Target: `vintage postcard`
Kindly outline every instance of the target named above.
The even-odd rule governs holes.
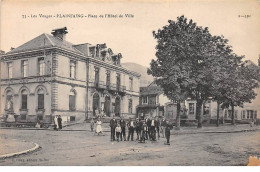
[[[0,157],[0,166],[248,166],[260,166],[260,10],[260,0],[162,0],[116,0],[110,1],[72,0],[2,0],[0,6]]]

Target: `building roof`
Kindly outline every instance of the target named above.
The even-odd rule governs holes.
[[[153,95],[162,94],[164,93],[162,88],[155,83],[155,82],[154,80],[151,84],[146,87],[140,87],[140,94],[143,95]]]
[[[73,47],[73,44],[68,42],[64,40],[62,40],[57,37],[55,37],[45,33],[44,33],[29,41],[14,49],[8,52],[7,54],[9,54],[21,52],[28,51],[32,50],[45,48],[50,47],[57,47],[65,49],[79,54],[83,54],[83,53],[79,51],[79,50]]]

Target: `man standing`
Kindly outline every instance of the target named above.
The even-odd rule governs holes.
[[[59,131],[60,130],[62,129],[62,120],[61,115],[59,115],[57,120],[58,120]]]
[[[164,144],[169,145],[170,145],[170,131],[173,127],[168,121],[166,122],[165,133],[167,143]]]
[[[145,120],[142,125],[140,134],[141,136],[140,143],[145,143],[147,131],[147,126],[145,122]]]
[[[111,136],[111,141],[115,141],[115,129],[117,125],[117,123],[114,117],[112,117],[114,118],[110,120]]]
[[[141,139],[140,132],[141,128],[139,123],[140,123],[139,119],[137,117],[135,122],[136,126],[135,128],[136,128],[137,139],[135,140],[139,140],[139,135]]]
[[[130,122],[128,124],[128,139],[127,140],[129,141],[131,135],[131,141],[133,141],[134,129],[135,125],[134,121],[130,118]]]
[[[162,122],[161,120],[161,124],[162,128],[161,126],[162,132],[162,136],[164,139],[165,135],[165,130],[167,123],[166,124],[166,120],[163,116]]]
[[[146,122],[148,128],[147,135],[148,136],[147,139],[152,139],[151,138],[151,121],[149,117],[148,118]],[[148,138],[148,137],[149,137],[150,138]]]
[[[151,128],[151,133],[150,133],[152,141],[156,141],[156,133],[155,129],[156,125],[156,122],[153,117],[151,121],[151,125],[150,130]]]
[[[119,122],[121,127],[121,131],[122,130],[120,137],[122,142],[122,135],[124,137],[124,141],[126,141],[126,135],[125,131],[126,127],[126,123],[124,119],[122,117]]]
[[[158,139],[159,141],[160,135],[160,128],[161,124],[159,119],[160,118],[156,117],[156,128]]]

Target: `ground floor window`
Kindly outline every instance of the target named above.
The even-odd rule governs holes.
[[[69,97],[69,110],[71,111],[75,111],[76,109],[76,96],[75,91],[71,91]]]
[[[194,114],[195,110],[194,109],[194,103],[189,103],[189,114]]]

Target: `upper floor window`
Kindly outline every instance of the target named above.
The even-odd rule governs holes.
[[[133,91],[133,78],[131,76],[129,79],[129,87],[130,91]]]
[[[75,79],[76,77],[76,62],[74,61],[70,61],[70,78],[71,78]]]
[[[117,73],[116,80],[116,89],[119,90],[120,88],[121,82],[120,75],[121,74]]]
[[[39,68],[38,71],[40,76],[45,75],[45,62],[43,57],[38,59],[38,64]]]
[[[148,96],[144,96],[143,99],[143,104],[147,104],[148,102]]]
[[[21,65],[21,69],[22,77],[28,77],[28,60],[23,60]]]
[[[98,86],[99,82],[99,68],[97,67],[95,67],[95,86]]]
[[[110,84],[110,71],[107,71],[106,81],[106,85],[109,86]]]
[[[24,109],[22,110],[27,109],[27,96],[28,98],[27,94],[28,95],[26,90],[22,90],[21,94],[22,98],[21,110],[22,109]]]
[[[189,114],[194,114],[194,103],[189,103]]]
[[[7,64],[8,72],[8,79],[11,79],[13,76],[13,63],[12,62],[8,62]]]

